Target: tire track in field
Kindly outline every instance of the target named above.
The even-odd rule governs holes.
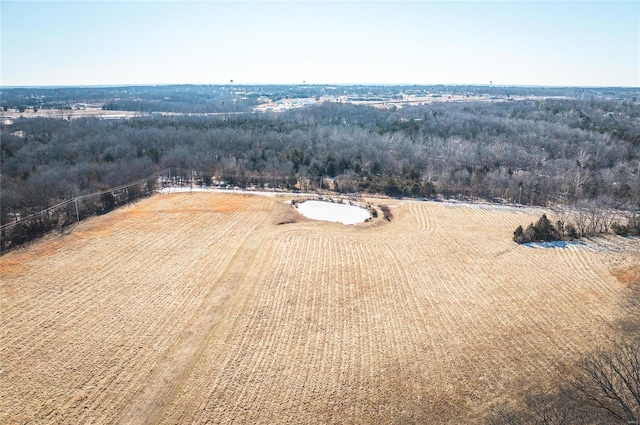
[[[181,239],[170,239],[168,243],[152,237],[133,244],[128,241],[125,235],[112,242],[111,251],[115,251],[117,256],[111,256],[112,267],[104,270],[104,277],[98,282],[89,277],[74,281],[73,274],[87,276],[90,271],[98,268],[106,255],[108,249],[93,252],[91,256],[84,256],[83,264],[70,270],[64,266],[57,266],[45,275],[45,281],[54,280],[59,275],[64,282],[70,281],[74,295],[89,301],[75,304],[74,308],[97,311],[101,310],[101,305],[109,302],[109,293],[114,292],[112,287],[101,285],[102,281],[115,280],[121,284],[118,291],[125,290],[129,283],[126,278],[128,274],[137,273],[141,260],[135,258],[132,254],[144,248],[160,256],[157,262],[162,275],[170,280],[178,276],[186,274],[190,264],[184,265],[177,261],[174,252],[180,250],[188,248]],[[74,310],[64,306],[68,304],[64,297],[55,296],[62,290],[62,285],[59,289],[52,285],[43,285],[41,294],[30,298],[29,303],[15,303],[15,313],[6,317],[6,323],[24,320],[21,315],[32,314],[29,306],[33,304],[46,304],[49,311],[64,310],[67,317],[73,317]],[[202,241],[198,239],[199,232],[194,231],[186,234],[189,241],[195,241],[196,245]],[[35,324],[35,328],[41,327],[42,323],[48,323],[50,319],[46,316],[38,321],[32,319],[26,320]],[[195,257],[193,262],[197,262],[200,257]],[[113,244],[121,247],[114,249]],[[224,232],[220,237],[225,237]],[[14,342],[9,339],[9,343]]]
[[[180,385],[180,381],[186,377],[196,361],[208,338],[211,330],[222,316],[222,311],[232,294],[237,283],[242,277],[253,260],[260,246],[260,240],[250,233],[263,224],[259,223],[248,229],[247,236],[235,253],[233,258],[221,276],[218,282],[212,287],[170,351],[166,354],[158,368],[157,372],[124,410],[117,423],[121,424],[132,423],[154,423],[161,417],[167,401]]]
[[[263,306],[259,306],[253,309],[254,313],[249,316],[243,314],[232,319],[233,313],[225,317],[224,323],[220,325],[221,329],[208,347],[207,356],[202,356],[194,366],[194,371],[191,376],[195,382],[183,385],[177,395],[179,402],[185,393],[192,395],[187,405],[196,400],[200,400],[197,404],[197,409],[173,409],[165,415],[170,423],[183,422],[195,422],[200,415],[212,415],[217,412],[228,417],[234,417],[234,409],[238,409],[238,402],[240,398],[235,395],[249,379],[242,366],[255,358],[256,353],[261,352],[266,344],[270,344],[276,332],[268,332],[265,322],[267,318]],[[223,370],[229,371],[224,380],[216,379],[217,375],[208,369],[216,364],[211,362],[212,348],[223,359],[219,361],[219,367]],[[239,333],[230,328],[239,322],[248,327],[248,320],[254,320],[249,331]],[[206,387],[197,377],[208,376],[213,380]],[[211,401],[231,399],[219,409]],[[245,346],[250,345],[257,340],[258,346],[252,351],[241,350]],[[192,394],[204,389],[206,396],[201,398]],[[231,420],[223,421],[219,415],[218,423],[229,423]],[[264,304],[271,304],[269,300]],[[227,396],[233,393],[233,397]]]
[[[2,364],[12,365],[0,379],[10,389],[6,412],[14,412],[18,417],[53,422],[105,422],[113,420],[135,390],[143,384],[152,367],[199,304],[205,293],[207,279],[228,257],[224,246],[237,235],[246,234],[248,224],[255,223],[255,217],[237,217],[237,224],[194,224],[177,212],[162,215],[152,223],[132,225],[126,219],[118,220],[127,231],[114,232],[101,239],[91,229],[103,224],[102,216],[85,223],[85,229],[68,236],[70,247],[55,254],[61,261],[46,268],[39,266],[44,257],[29,258],[31,271],[38,270],[40,280],[29,280],[29,274],[19,274],[11,283],[21,287],[12,300],[3,300],[2,346],[9,349],[2,352]],[[153,257],[154,270],[148,273],[140,273],[148,264]],[[32,374],[39,377],[27,384],[23,379]],[[102,270],[99,279],[93,278],[95,270]],[[72,371],[65,380],[61,378],[63,371]],[[206,214],[202,217],[214,219],[217,215]],[[105,258],[110,258],[109,266],[105,267]],[[189,254],[187,263],[183,254]],[[138,276],[134,282],[130,275]],[[157,197],[151,204],[157,205]]]
[[[84,318],[94,316],[100,317],[100,302],[110,297],[105,297],[101,287],[101,282],[94,282],[84,278],[79,285],[72,281],[72,285],[74,294],[70,301],[77,301],[76,296],[87,302],[69,304],[65,293],[61,292],[63,295],[62,299],[56,297],[45,289],[43,298],[35,298],[35,304],[34,314],[44,316],[52,310],[59,310],[64,312],[67,323],[71,325],[67,328],[73,332],[86,333],[89,340],[98,340],[97,334],[88,329]],[[47,332],[38,332],[37,328],[27,333],[34,333],[39,336],[40,341],[33,341],[27,348],[42,346],[47,347],[51,346],[50,341],[55,340],[63,330],[56,329],[54,322]],[[41,376],[49,376],[50,372],[45,368],[56,367],[56,362],[60,362],[60,366],[73,362],[65,358],[61,362],[56,352],[45,356],[50,359],[47,363],[39,364],[46,369],[41,369]],[[78,349],[71,352],[71,360],[79,355],[87,355],[86,349],[83,343]],[[54,269],[52,280],[56,274],[60,273],[65,281],[70,278],[70,273],[64,274],[65,270]],[[38,324],[37,320],[27,317],[27,321],[31,321]],[[115,264],[119,264],[120,260],[116,258]],[[87,322],[95,325],[93,319]],[[36,359],[42,356],[29,356]],[[119,292],[120,288],[113,292]]]
[[[163,343],[159,345],[157,352],[161,354],[164,350],[159,347],[169,347],[174,340],[177,334],[173,334],[171,339],[167,338],[166,332],[161,331],[164,329],[175,327],[176,316],[184,318],[178,321],[183,324],[190,317],[200,304],[200,298],[206,294],[206,288],[202,287],[200,291],[196,294],[198,302],[194,305],[184,305],[178,310],[169,303],[175,303],[176,298],[174,294],[168,293],[167,297],[163,297],[162,304],[158,303],[152,307],[152,310],[162,311],[163,310],[174,310],[174,314],[158,317],[154,317],[154,322],[159,325],[156,326],[157,332],[152,338],[155,346],[159,340]],[[189,267],[175,267],[174,263],[170,261],[167,264],[168,273],[162,273],[163,277],[170,281],[185,281],[185,277],[188,281],[208,281],[208,277],[201,272],[194,273],[199,267],[211,265],[215,270],[215,261],[211,261],[216,257],[211,255],[211,252],[205,249],[200,255],[196,255],[192,258],[191,271]],[[207,247],[205,240],[200,241],[198,237],[194,237],[190,239],[196,243],[202,242],[202,247]],[[223,258],[228,256],[222,255]]]

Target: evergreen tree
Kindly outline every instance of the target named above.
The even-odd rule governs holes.
[[[546,216],[546,214],[543,214],[534,226],[535,234],[535,241],[553,241],[561,239],[559,234],[557,230]]]
[[[562,239],[561,235],[546,216],[544,213],[535,224],[532,223],[527,226],[526,230],[523,230],[522,226],[518,226],[514,232],[513,240],[517,243],[541,242],[550,241],[556,241]]]

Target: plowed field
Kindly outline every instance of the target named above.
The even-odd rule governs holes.
[[[540,212],[503,208],[389,200],[395,219],[350,226],[299,219],[283,202],[286,198],[212,193],[160,195],[84,222],[67,235],[54,237],[0,257],[0,423],[223,423],[392,423],[396,422],[479,423],[495,403],[517,398],[529,389],[549,386],[562,375],[562,367],[610,337],[626,314],[624,299],[640,268],[640,241],[617,238],[560,248],[527,248],[510,241],[514,227],[534,221]]]

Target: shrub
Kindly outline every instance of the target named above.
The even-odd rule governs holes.
[[[139,198],[142,197],[142,191],[138,185],[134,185],[134,186],[128,188],[127,191],[127,198],[128,202],[133,202]]]
[[[611,227],[615,234],[621,236],[640,236],[640,217],[634,214],[627,218],[627,224],[625,225],[618,223],[614,223]]]
[[[393,217],[390,209],[387,205],[381,204],[379,207],[383,214],[383,218],[388,221],[392,221],[391,220]]]
[[[514,232],[513,239],[516,242],[518,242],[522,240],[523,234],[524,233],[523,228],[520,224],[515,230]]]
[[[576,227],[572,224],[567,224],[565,227],[565,233],[568,238],[573,239],[578,239],[578,233]]]
[[[619,223],[616,223],[612,224],[612,229],[616,235],[622,236],[624,237],[629,236],[629,230],[627,226]]]
[[[630,236],[640,236],[640,216],[633,214],[628,220],[628,226],[629,228]]]
[[[106,193],[101,194],[100,199],[102,203],[102,207],[99,211],[98,210],[99,214],[103,214],[107,213],[111,211],[115,208],[116,204],[116,201],[114,196],[112,192],[106,192]]]

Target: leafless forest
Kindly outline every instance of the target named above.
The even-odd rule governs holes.
[[[337,97],[335,87],[223,87],[170,87],[163,88],[101,89],[3,89],[3,107],[9,111],[23,110],[22,118],[2,119],[2,188],[0,213],[3,224],[76,196],[127,183],[165,169],[202,185],[221,184],[309,191],[321,189],[345,193],[383,194],[393,196],[477,199],[529,205],[559,205],[633,211],[640,208],[640,107],[634,89],[548,89],[459,87],[454,89],[399,87],[348,87],[350,96]],[[140,110],[198,110],[196,105],[217,105],[218,115],[195,115],[185,112],[163,115],[150,112],[142,116],[109,120],[88,117],[75,119],[38,118],[45,107],[68,108],[70,116],[81,100],[105,108],[117,107]],[[252,108],[261,101],[295,101],[298,95],[315,100],[313,104],[276,113],[255,113]]]

